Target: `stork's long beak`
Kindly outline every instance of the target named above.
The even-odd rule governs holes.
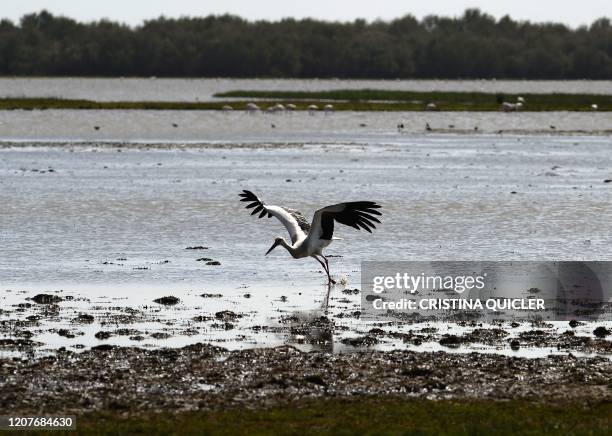
[[[279,242],[275,241],[268,251],[267,251],[265,255],[267,256],[273,249],[279,245]]]

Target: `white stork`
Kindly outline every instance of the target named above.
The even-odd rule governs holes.
[[[329,272],[328,259],[323,255],[322,250],[331,244],[333,239],[341,239],[333,237],[334,221],[354,228],[358,230],[363,229],[370,233],[376,228],[374,223],[381,223],[376,216],[383,215],[378,210],[381,206],[374,202],[368,201],[346,202],[324,207],[316,211],[310,224],[300,212],[288,208],[264,204],[256,195],[244,189],[240,196],[242,202],[248,202],[246,209],[254,208],[250,215],[259,214],[259,218],[274,216],[284,225],[288,232],[291,240],[291,245],[282,237],[276,237],[266,256],[280,244],[296,259],[312,257],[318,261],[327,273],[328,285],[336,284]]]

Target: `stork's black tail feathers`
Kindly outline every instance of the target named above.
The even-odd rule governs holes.
[[[247,190],[243,190],[243,192],[238,196],[242,197],[240,201],[245,202],[249,202],[245,209],[255,208],[251,213],[252,216],[260,212],[259,218],[263,218],[267,214],[269,219],[273,216],[268,212],[266,211],[264,203],[253,193]]]

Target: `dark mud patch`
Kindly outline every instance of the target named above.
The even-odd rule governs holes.
[[[311,317],[303,317],[295,315],[287,315],[279,318],[280,327],[264,327],[263,330],[270,332],[275,332],[284,334],[288,333],[288,340],[295,343],[302,344],[307,344],[321,346],[331,346],[333,343],[333,334],[335,327],[334,322],[325,316]]]
[[[369,335],[362,336],[353,338],[346,338],[341,340],[341,343],[354,347],[369,347],[377,344],[381,341],[375,336]]]
[[[135,329],[121,328],[116,330],[112,333],[115,335],[122,336],[131,336],[135,337],[144,334],[140,331]]]
[[[226,311],[222,311],[218,312],[215,313],[215,318],[218,320],[225,321],[227,322],[236,320],[243,317],[243,315],[234,313],[234,312],[227,310]]]
[[[409,330],[411,331],[400,333],[394,332],[388,333],[391,338],[401,339],[403,343],[410,344],[415,346],[419,346],[426,342],[432,342],[437,340],[436,336],[429,332],[422,332],[427,329],[422,329],[418,331]]]
[[[576,335],[571,329],[560,334],[554,331],[549,331],[538,329],[522,332],[515,338],[509,338],[510,334],[505,330],[497,328],[487,329],[479,328],[463,335],[444,334],[438,341],[440,345],[452,348],[457,348],[463,345],[468,345],[477,343],[492,346],[510,346],[511,349],[517,349],[523,346],[538,348],[555,348],[562,351],[572,351],[588,353],[612,354],[612,342],[603,339]]]
[[[103,307],[94,307],[95,310],[106,310],[103,315],[98,316],[101,325],[111,325],[134,324],[132,323],[151,321],[155,319],[152,314],[143,312],[137,309],[129,307],[123,307],[113,308],[111,312],[110,312]]]
[[[170,306],[171,305],[175,305],[179,303],[180,303],[180,299],[176,297],[172,296],[166,296],[153,300],[153,301],[158,304]]]
[[[43,345],[42,343],[38,342],[28,339],[14,339],[7,338],[3,339],[0,339],[0,350],[22,351],[26,351],[31,350],[36,347]]]
[[[91,411],[120,410],[125,413],[136,413],[150,410],[181,411],[198,409],[205,410],[219,410],[231,407],[267,407],[307,398],[347,398],[388,395],[400,398],[509,400],[520,399],[554,403],[571,397],[577,401],[612,401],[612,390],[609,375],[612,371],[612,362],[604,358],[578,358],[571,356],[552,356],[540,359],[525,359],[495,355],[432,353],[363,351],[356,353],[301,352],[291,347],[265,348],[230,352],[210,345],[196,344],[180,349],[161,349],[153,350],[102,345],[81,353],[62,350],[55,355],[26,360],[0,359],[0,379],[3,387],[0,391],[0,406],[5,413],[81,413]]]
[[[505,339],[509,334],[508,332],[502,329],[497,328],[489,329],[484,329],[480,328],[473,331],[466,335],[467,342],[473,342],[482,343],[490,345],[494,345],[499,343]]]
[[[104,340],[109,339],[112,335],[112,333],[107,331],[99,331],[93,336],[97,339],[100,340]]]
[[[586,324],[584,322],[580,322],[576,320],[573,320],[569,321],[569,326],[573,328],[577,328],[576,327]]]
[[[55,304],[60,302],[64,299],[60,297],[55,295],[47,294],[37,294],[37,295],[31,298],[31,300],[38,304]]]
[[[71,339],[76,337],[76,334],[73,332],[67,329],[58,329],[56,332],[58,335],[63,337]]]
[[[212,329],[223,330],[233,330],[235,326],[232,323],[228,322],[225,322],[221,323],[214,323],[210,325],[211,330]]]
[[[439,340],[439,344],[443,346],[454,348],[458,348],[461,344],[465,343],[465,341],[463,337],[455,335],[445,335]]]
[[[568,330],[561,334],[557,334],[553,332],[549,332],[542,330],[532,330],[530,331],[521,333],[518,338],[521,344],[536,347],[552,347],[566,351],[570,350],[588,353],[593,353],[612,354],[612,342],[606,340],[602,338],[595,338],[588,336],[584,336],[576,335],[573,330]]]
[[[79,324],[89,324],[93,323],[95,319],[93,315],[87,314],[79,314],[79,315],[71,320],[72,323]]]

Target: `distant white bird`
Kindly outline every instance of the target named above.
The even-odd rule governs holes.
[[[311,115],[313,115],[315,111],[317,111],[319,109],[317,105],[312,104],[308,106],[308,110]]]
[[[517,111],[521,109],[523,105],[521,102],[516,103],[503,102],[501,106],[501,110],[505,112],[512,112]]]
[[[290,103],[286,105],[286,110],[289,111],[294,111],[296,109],[296,105],[291,103]]]
[[[431,111],[436,111],[437,109],[437,105],[435,103],[431,102],[426,105],[426,110]]]
[[[598,105],[596,104],[592,104],[591,106],[591,110],[593,111],[597,111],[598,109]]]
[[[251,102],[246,104],[246,110],[250,112],[258,111],[260,110],[259,106],[254,103]]]
[[[334,111],[334,106],[331,104],[326,104],[324,107],[324,109],[326,112],[330,112]]]
[[[223,111],[232,111],[233,109],[233,107],[229,105],[223,105],[222,108]]]
[[[268,107],[267,111],[270,112],[281,112],[285,110],[285,108],[282,104],[278,103],[270,107]]]
[[[327,275],[329,286],[336,283],[330,276],[328,260],[322,253],[323,249],[330,245],[333,240],[338,238],[333,237],[334,221],[349,226],[358,230],[363,229],[370,233],[376,228],[374,223],[381,223],[377,217],[382,215],[378,209],[382,207],[374,202],[368,201],[346,202],[324,207],[316,211],[310,224],[300,212],[283,207],[264,204],[256,195],[245,189],[240,195],[242,202],[248,202],[247,209],[254,208],[250,215],[259,214],[259,218],[274,216],[284,225],[288,232],[291,240],[291,245],[282,237],[275,238],[274,242],[266,254],[267,255],[280,244],[296,259],[312,257],[318,261],[324,269]]]

